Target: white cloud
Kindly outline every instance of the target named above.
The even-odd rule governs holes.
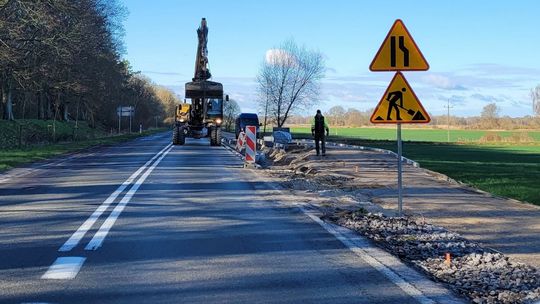
[[[437,88],[447,90],[463,90],[466,88],[460,85],[456,85],[449,77],[438,74],[430,74],[428,75],[423,77],[422,80],[426,83],[434,86]]]
[[[282,49],[270,49],[266,51],[265,58],[266,63],[274,65],[290,65],[294,63],[295,61],[294,57],[288,52]]]

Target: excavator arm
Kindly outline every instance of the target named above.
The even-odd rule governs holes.
[[[221,83],[214,82],[207,80],[211,78],[211,74],[208,65],[208,51],[207,47],[208,37],[208,29],[206,19],[202,18],[200,27],[197,29],[198,41],[197,54],[196,56],[194,77],[192,82],[186,83],[185,90],[186,88],[186,98],[223,98],[223,87]]]
[[[208,51],[207,47],[208,37],[208,29],[206,19],[202,18],[200,27],[197,29],[198,41],[198,46],[195,65],[195,71],[193,81],[203,81],[207,80],[211,78],[211,74],[208,67]]]

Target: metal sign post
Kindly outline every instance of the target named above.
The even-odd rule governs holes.
[[[120,134],[121,130],[121,112],[119,111],[117,111],[118,119],[118,134]]]
[[[397,134],[398,156],[398,160],[397,164],[398,170],[398,216],[402,217],[403,211],[403,203],[402,182],[402,148],[401,127],[401,123],[397,123]]]
[[[373,60],[370,66],[370,71],[396,71],[395,75],[369,120],[374,124],[385,123],[395,123],[397,127],[397,132],[398,158],[397,162],[398,180],[398,216],[403,216],[402,138],[401,133],[401,125],[404,123],[429,123],[431,120],[428,113],[423,107],[418,98],[405,78],[401,71],[425,71],[429,69],[429,65],[402,21],[398,19],[394,23]]]

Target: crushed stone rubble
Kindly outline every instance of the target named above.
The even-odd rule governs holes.
[[[457,292],[469,298],[472,303],[488,304],[503,303],[536,303],[540,298],[540,272],[534,267],[513,261],[504,255],[479,245],[443,228],[427,223],[423,217],[388,217],[381,214],[368,213],[363,209],[356,211],[340,211],[325,217],[325,219],[358,232],[374,241],[380,246],[407,262],[412,263],[436,280],[446,283]]]

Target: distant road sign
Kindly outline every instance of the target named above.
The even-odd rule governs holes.
[[[430,117],[422,105],[402,73],[397,72],[391,82],[372,115],[370,121],[373,123],[430,123]]]
[[[424,71],[429,69],[429,65],[410,34],[404,24],[400,19],[397,19],[390,30],[377,53],[370,66],[370,71]]]
[[[120,106],[118,107],[117,108],[117,116],[126,117],[134,116],[134,107],[132,106]]]

